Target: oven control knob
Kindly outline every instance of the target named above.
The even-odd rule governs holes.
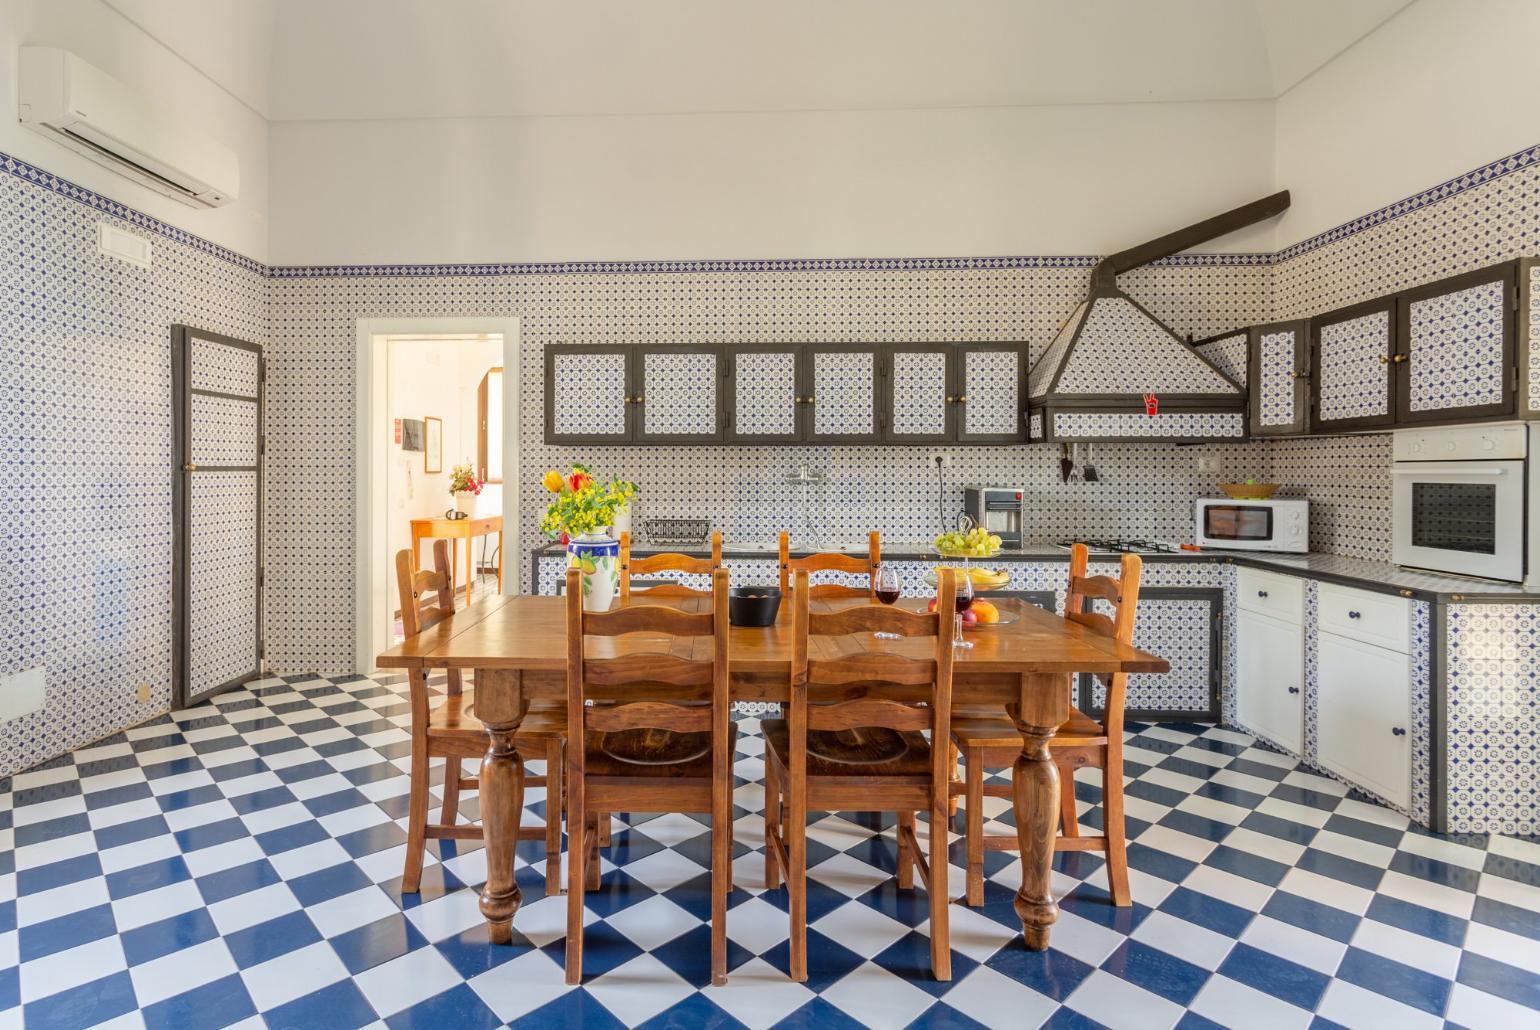
[[[1454,452],[1457,447],[1456,443],[1453,441],[1449,441],[1445,443],[1445,450],[1448,452]]]
[[[1424,448],[1422,442],[1417,441],[1410,444],[1410,450],[1414,453],[1421,453]]]
[[[1496,446],[1494,441],[1488,437],[1482,437],[1481,444],[1483,450],[1488,451],[1494,450]]]

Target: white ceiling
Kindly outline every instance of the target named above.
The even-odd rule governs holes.
[[[595,115],[850,109],[886,109],[1275,98],[1406,6],[1411,0],[782,0],[165,0],[105,0],[270,120]]]

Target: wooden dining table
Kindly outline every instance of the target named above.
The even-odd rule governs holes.
[[[1022,861],[1022,883],[1013,906],[1022,923],[1026,947],[1045,950],[1059,909],[1049,889],[1060,800],[1058,772],[1048,750],[1054,733],[1070,714],[1072,676],[1077,673],[1167,672],[1166,660],[1108,638],[1016,598],[997,599],[1003,622],[967,632],[972,648],[958,650],[954,666],[954,705],[998,705],[1013,720],[1025,743],[1013,769],[1014,811]],[[521,896],[514,878],[514,852],[523,806],[523,763],[512,740],[532,700],[565,698],[566,637],[562,596],[498,596],[480,600],[379,655],[377,665],[421,678],[434,668],[474,669],[474,711],[490,738],[480,771],[480,803],[487,862],[487,880],[479,901],[493,943],[508,943]],[[735,701],[779,702],[788,701],[791,649],[790,605],[783,605],[777,623],[769,628],[733,627],[729,641],[730,690]],[[691,658],[691,648],[709,648],[711,639],[634,634],[588,641],[588,655],[598,658],[665,651]],[[924,640],[878,640],[869,634],[815,640],[815,657],[833,658],[857,650],[884,650],[920,659],[929,656]],[[865,601],[814,600],[814,607],[843,607]],[[667,603],[688,607],[703,601],[676,598]],[[905,607],[923,607],[924,601],[905,599]],[[630,603],[647,603],[639,594]]]

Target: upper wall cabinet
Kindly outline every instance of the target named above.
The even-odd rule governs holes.
[[[641,443],[717,443],[723,438],[723,365],[721,347],[714,345],[645,345],[636,347],[635,396],[632,401],[638,412],[635,440]]]
[[[1025,407],[1025,349],[1017,343],[969,343],[956,346],[956,406],[959,412],[956,440],[969,443],[1013,443],[1024,440],[1023,414]]]
[[[726,398],[725,439],[731,443],[793,443],[802,441],[803,360],[801,344],[734,345],[725,349],[726,380],[724,391]]]
[[[1304,319],[1252,327],[1248,333],[1248,376],[1242,380],[1248,385],[1252,437],[1294,435],[1306,433],[1310,429],[1308,380],[1311,373],[1311,347],[1309,322]]]
[[[1405,424],[1454,421],[1513,415],[1518,375],[1515,362],[1515,330],[1517,299],[1515,262],[1508,263],[1448,278],[1402,294],[1397,299],[1398,334],[1401,345],[1395,359],[1398,369],[1396,389],[1398,422]]]
[[[1193,344],[1193,348],[1219,370],[1238,385],[1245,386],[1248,381],[1248,350],[1249,330],[1239,329],[1234,331],[1197,341]]]
[[[1396,298],[1385,297],[1312,318],[1314,429],[1323,432],[1391,425],[1395,419],[1392,366],[1401,358],[1396,345]]]
[[[594,444],[627,443],[633,439],[636,407],[633,392],[633,364],[638,348],[628,345],[550,345],[545,350],[545,439],[547,443]]]
[[[804,346],[806,368],[803,402],[803,440],[809,443],[872,443],[881,441],[883,428],[880,406],[881,355],[877,346],[860,344],[808,344]]]
[[[945,443],[955,439],[957,417],[955,359],[957,348],[951,344],[898,344],[886,348],[888,363],[885,406],[888,414],[887,440],[896,443]]]

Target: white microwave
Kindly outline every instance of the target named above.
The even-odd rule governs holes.
[[[1309,548],[1309,501],[1304,499],[1239,500],[1228,498],[1199,498],[1196,503],[1195,542],[1202,547],[1294,553],[1307,553]]]

